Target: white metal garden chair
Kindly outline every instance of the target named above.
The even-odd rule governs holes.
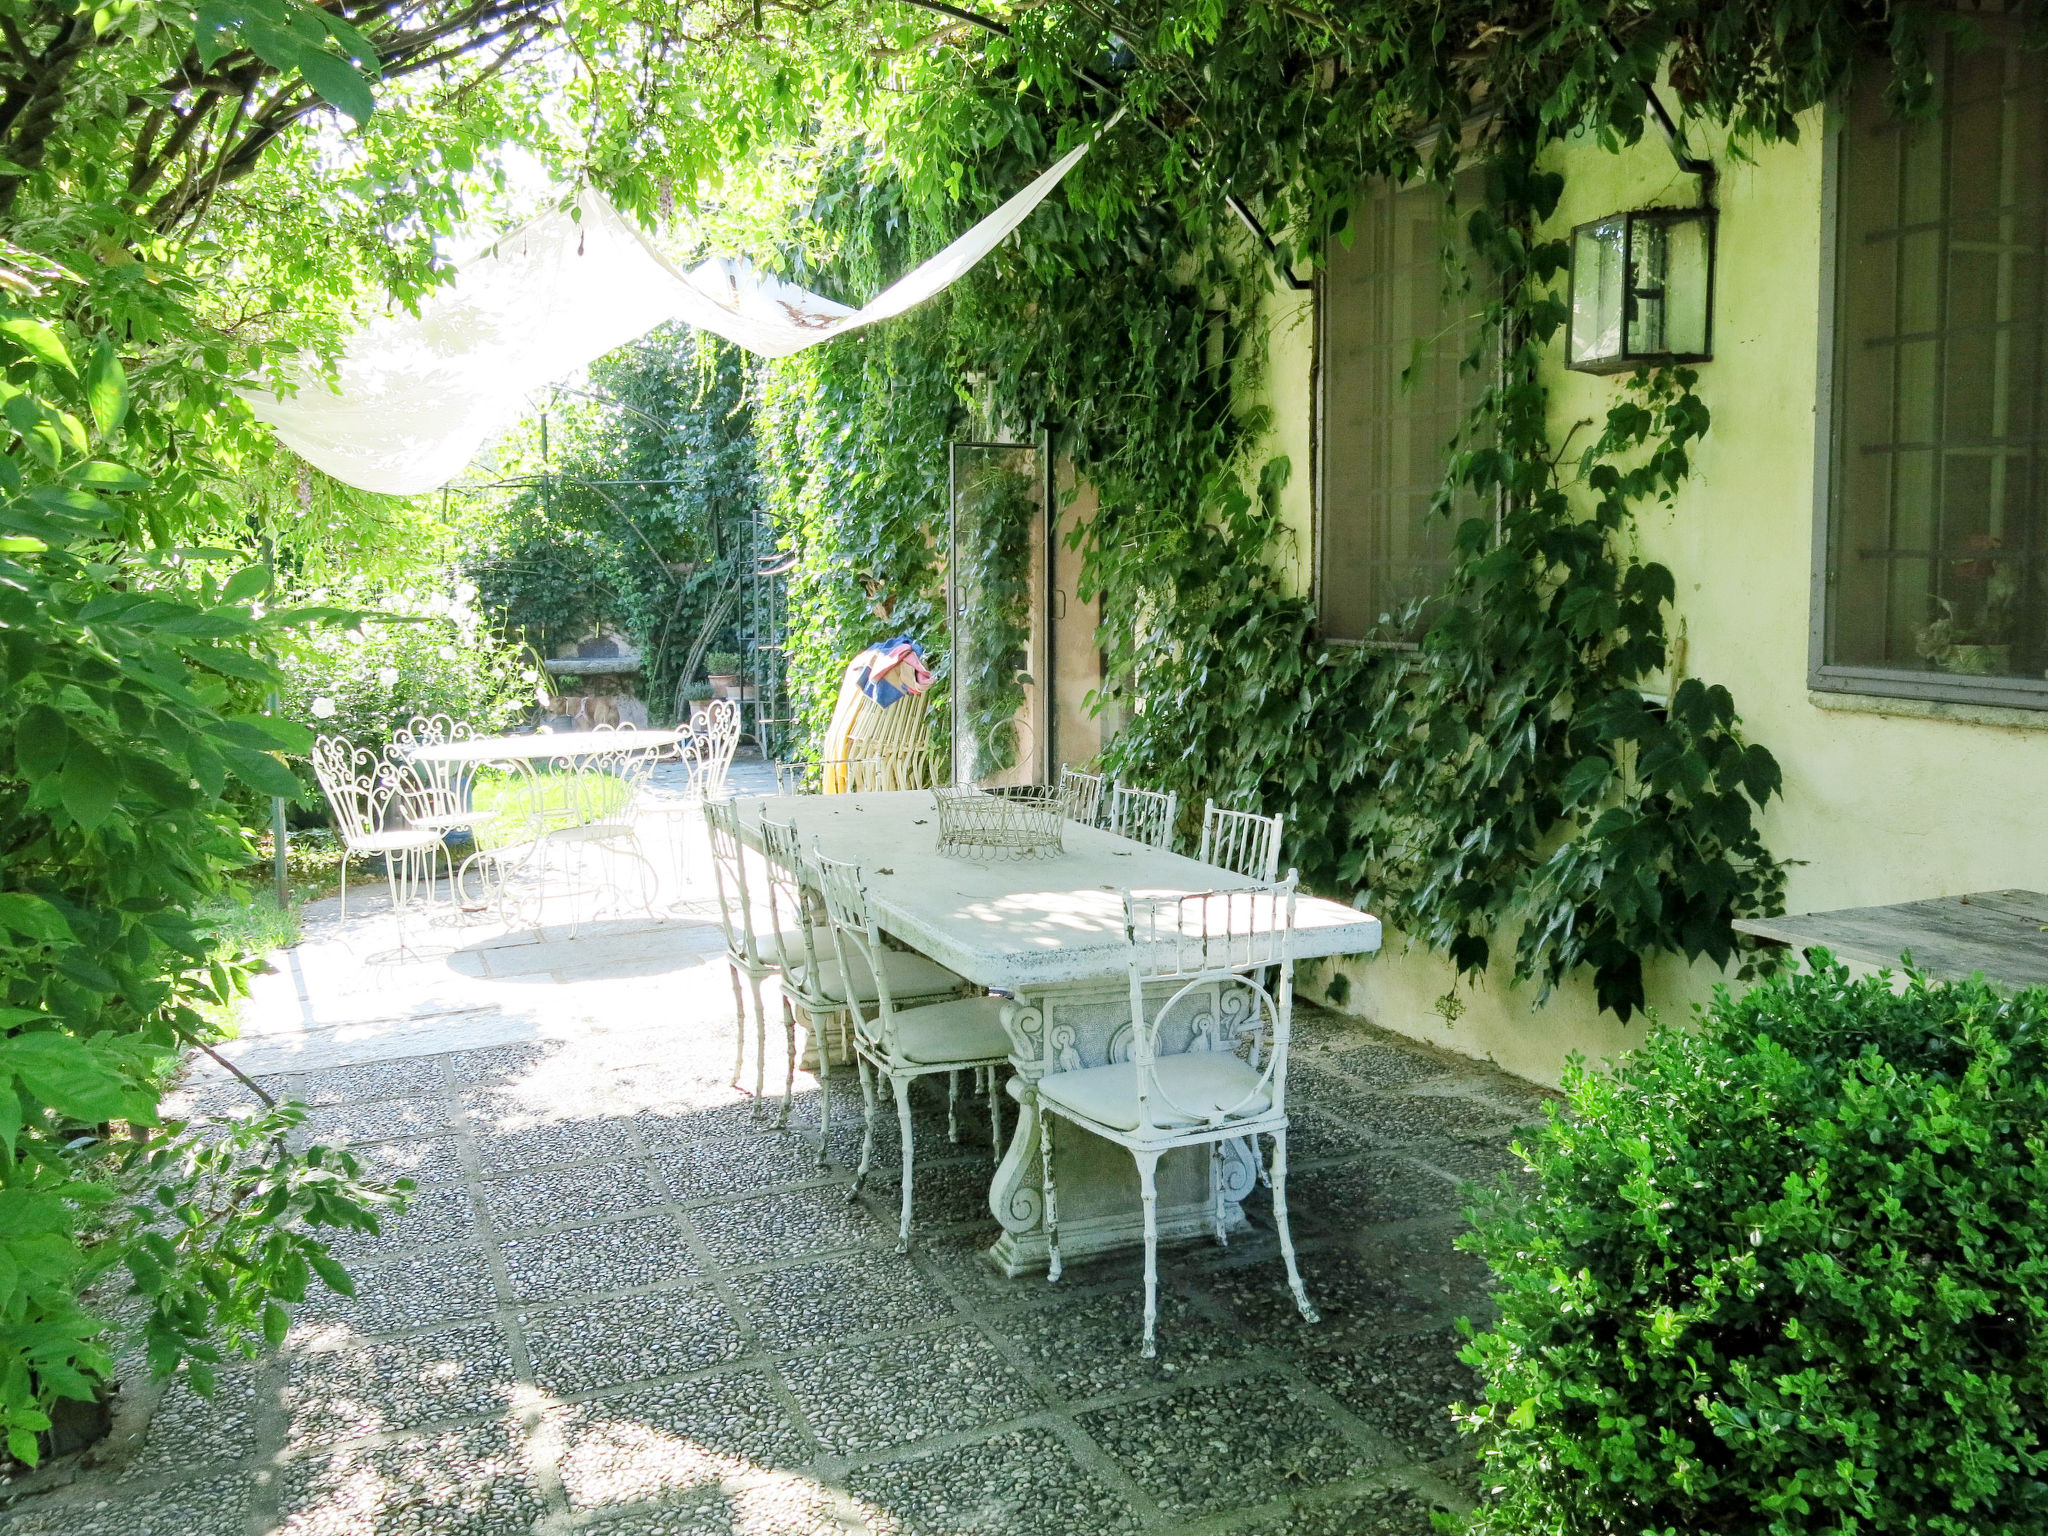
[[[1218,807],[1212,798],[1206,801],[1198,860],[1265,883],[1272,883],[1278,876],[1283,815],[1263,816],[1253,812],[1232,811]]]
[[[1059,787],[1062,815],[1068,819],[1089,827],[1096,826],[1100,818],[1104,787],[1103,775],[1084,772],[1062,765]]]
[[[823,765],[807,759],[788,760],[775,763],[778,795],[813,795],[822,793]]]
[[[1319,1321],[1301,1279],[1293,1245],[1286,1198],[1286,1071],[1291,1028],[1292,956],[1296,877],[1291,871],[1285,881],[1253,888],[1157,898],[1124,895],[1131,1029],[1128,1060],[1048,1074],[1036,1083],[1051,1281],[1061,1276],[1053,1122],[1060,1118],[1130,1151],[1137,1165],[1143,1210],[1145,1303],[1141,1355],[1154,1358],[1157,1309],[1157,1166],[1162,1155],[1180,1148],[1209,1146],[1217,1242],[1226,1243],[1221,1149],[1224,1142],[1267,1135],[1274,1145],[1269,1175],[1275,1223],[1290,1290],[1305,1321]],[[1278,975],[1271,990],[1261,978],[1270,966]]]
[[[419,783],[401,765],[337,736],[320,736],[314,743],[311,759],[317,779],[333,813],[344,847],[340,895],[341,917],[346,918],[347,864],[349,857],[382,856],[394,913],[401,914],[421,885],[432,878],[433,865],[442,848],[442,833],[414,819],[424,808]]]
[[[733,982],[738,1039],[732,1087],[740,1089],[744,1068],[749,999],[756,1046],[756,1064],[753,1111],[757,1118],[765,1112],[766,1015],[762,983],[778,972],[783,945],[773,925],[772,902],[758,906],[748,877],[746,849],[739,836],[737,810],[730,798],[706,802],[704,812],[717,890],[720,920]],[[796,1055],[794,1019],[786,1008],[784,1014],[787,1053],[792,1064]],[[764,881],[760,895],[768,896]]]
[[[1117,783],[1111,789],[1106,826],[1111,832],[1160,849],[1171,850],[1178,801],[1175,793],[1149,791]]]
[[[818,876],[803,855],[796,826],[763,816],[760,826],[770,894],[770,914],[787,1023],[800,1013],[817,1060],[821,1093],[819,1165],[827,1165],[830,1111],[831,1024],[840,1020],[839,1049],[848,1049],[845,1025],[849,991],[863,1003],[874,1004],[881,984],[887,984],[893,999],[921,1003],[959,994],[968,986],[963,978],[921,955],[895,950],[883,951],[879,969],[855,967],[850,988],[830,937],[821,937],[821,928],[829,932],[829,919],[820,911],[816,895]],[[791,1108],[796,1055],[792,1049],[778,1126],[787,1124]]]
[[[849,1200],[857,1199],[870,1171],[875,1133],[875,1074],[885,1079],[895,1101],[902,1153],[898,1252],[908,1250],[913,1209],[914,1169],[910,1087],[917,1078],[945,1073],[949,1079],[949,1132],[957,1141],[956,1090],[960,1072],[970,1072],[988,1092],[992,1132],[999,1160],[1002,1150],[999,1069],[1007,1065],[1012,1047],[1000,1020],[1007,1001],[999,997],[967,996],[906,1008],[897,1007],[890,977],[895,954],[884,946],[858,864],[827,859],[814,843],[814,857],[841,974],[876,978],[871,999],[857,986],[847,991],[853,1027],[853,1051],[863,1093],[864,1125],[861,1149]]]

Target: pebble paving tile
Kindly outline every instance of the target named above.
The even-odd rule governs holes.
[[[173,1381],[143,1434],[45,1492],[0,1502],[0,1536],[942,1536],[1427,1536],[1438,1501],[1465,1507],[1478,1483],[1447,1406],[1472,1394],[1452,1321],[1486,1314],[1483,1267],[1452,1249],[1463,1203],[1457,1181],[1510,1169],[1509,1140],[1546,1102],[1530,1085],[1303,1005],[1290,1188],[1305,1277],[1325,1322],[1304,1325],[1285,1286],[1264,1190],[1227,1251],[1199,1242],[1163,1254],[1159,1360],[1141,1361],[1138,1256],[1075,1264],[1061,1285],[992,1269],[986,1103],[962,1096],[962,1144],[947,1140],[943,1080],[922,1084],[914,1100],[920,1187],[912,1253],[895,1254],[897,1131],[893,1111],[879,1117],[875,1171],[861,1200],[846,1200],[861,1127],[854,1074],[834,1070],[832,1165],[817,1166],[818,1086],[803,1075],[791,1128],[776,1131],[731,1089],[729,1017],[676,1034],[672,1062],[610,1035],[433,1055],[428,1023],[417,1056],[265,1080],[314,1106],[307,1135],[351,1144],[374,1175],[416,1179],[414,1207],[375,1237],[342,1234],[335,1246],[358,1282],[353,1300],[314,1286],[278,1356],[227,1370],[213,1400]],[[208,1086],[183,1095],[195,1109],[236,1108],[247,1093]],[[780,1089],[778,1040],[767,1076]]]
[[[709,1289],[692,1289],[644,1294],[523,1315],[524,1330],[533,1358],[534,1380],[542,1387],[555,1393],[573,1393],[689,1371],[739,1357],[744,1346],[734,1320],[723,1302]]]
[[[295,1310],[294,1321],[300,1324],[342,1322],[361,1334],[378,1334],[489,1315],[497,1306],[497,1295],[487,1257],[480,1248],[463,1246],[425,1250],[414,1254],[350,1266],[357,1293],[349,1298],[326,1289],[316,1281],[308,1287],[307,1300]]]
[[[24,1503],[9,1521],[0,1515],[0,1529],[12,1536],[247,1536],[261,1475],[245,1472],[191,1481],[116,1498],[107,1498],[104,1490],[76,1488]]]
[[[1449,1411],[1452,1403],[1473,1401],[1478,1379],[1457,1357],[1463,1341],[1453,1330],[1441,1330],[1418,1337],[1391,1337],[1351,1349],[1312,1352],[1303,1360],[1306,1374],[1348,1410],[1417,1457],[1427,1459],[1449,1455],[1458,1448],[1460,1437]]]
[[[662,1499],[729,1477],[741,1478],[760,1468],[799,1464],[808,1458],[806,1441],[767,1376],[759,1371],[739,1371],[666,1387],[645,1389],[594,1399],[557,1412],[551,1427],[560,1440],[559,1472],[571,1506],[585,1508]]]
[[[510,1347],[496,1324],[489,1324],[380,1342],[366,1342],[344,1335],[329,1338],[333,1347],[295,1352],[289,1359],[283,1403],[290,1420],[286,1444],[295,1447],[353,1439],[442,1420],[504,1411],[517,1391],[517,1373]]]
[[[784,1360],[780,1371],[824,1448],[833,1454],[864,1452],[1023,1416],[1040,1406],[1036,1393],[984,1334],[968,1325],[894,1337],[820,1355]]]
[[[568,1298],[591,1292],[622,1290],[696,1276],[699,1264],[676,1221],[665,1213],[531,1235],[504,1241],[501,1248],[512,1291],[522,1301]]]
[[[863,1246],[879,1241],[884,1232],[860,1204],[847,1202],[844,1187],[793,1191],[697,1208],[692,1213],[692,1221],[715,1257],[730,1265],[758,1264],[807,1254]]]
[[[380,1445],[347,1448],[290,1463],[281,1478],[279,1530],[286,1536],[357,1536],[366,1531],[392,1530],[438,1536],[527,1529],[545,1511],[539,1488],[523,1462],[518,1436],[509,1424],[493,1423]]]
[[[212,1395],[203,1395],[193,1388],[189,1375],[182,1373],[169,1382],[151,1417],[142,1449],[121,1472],[122,1481],[157,1477],[198,1466],[239,1462],[257,1450],[256,1425],[259,1385],[258,1372],[251,1366],[219,1368]]]
[[[519,1174],[491,1180],[484,1185],[492,1225],[501,1232],[584,1223],[661,1204],[667,1197],[648,1171],[635,1163],[621,1166],[574,1167]]]
[[[862,1467],[849,1476],[850,1487],[867,1512],[871,1530],[893,1536],[1101,1536],[1136,1528],[1129,1505],[1097,1475],[1081,1466],[1063,1441],[1049,1430],[1031,1429],[1007,1433],[919,1459]]]
[[[1163,1396],[1081,1415],[1081,1423],[1165,1511],[1185,1516],[1207,1514],[1237,1506],[1252,1505],[1369,1471],[1390,1459],[1353,1437],[1321,1405],[1275,1375],[1179,1389]]]

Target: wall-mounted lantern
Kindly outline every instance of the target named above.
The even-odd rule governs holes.
[[[1653,208],[1617,214],[1574,228],[1571,250],[1567,366],[1576,370],[1604,374],[1633,370],[1640,365],[1701,362],[1710,358],[1716,212],[1711,206],[1691,208]]]

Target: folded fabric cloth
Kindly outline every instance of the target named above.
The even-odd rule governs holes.
[[[901,635],[879,643],[856,658],[854,663],[861,691],[885,709],[904,696],[922,694],[932,686],[934,675],[925,663],[922,647],[909,635]]]

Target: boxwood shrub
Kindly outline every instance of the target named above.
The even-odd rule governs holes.
[[[1498,1323],[1467,1346],[1486,1398],[1465,1417],[1482,1434],[1485,1498],[1469,1529],[1518,1536],[1732,1533],[2037,1533],[2048,1530],[2048,1012],[2048,990],[2006,996],[1979,982],[1937,986],[1919,977],[1856,979],[1818,950],[1811,970],[1717,999],[1692,1031],[1659,1029],[1612,1074],[1573,1068],[1567,1110],[1523,1148],[1529,1175],[1483,1200],[1465,1244],[1488,1260],[1497,1278]]]

